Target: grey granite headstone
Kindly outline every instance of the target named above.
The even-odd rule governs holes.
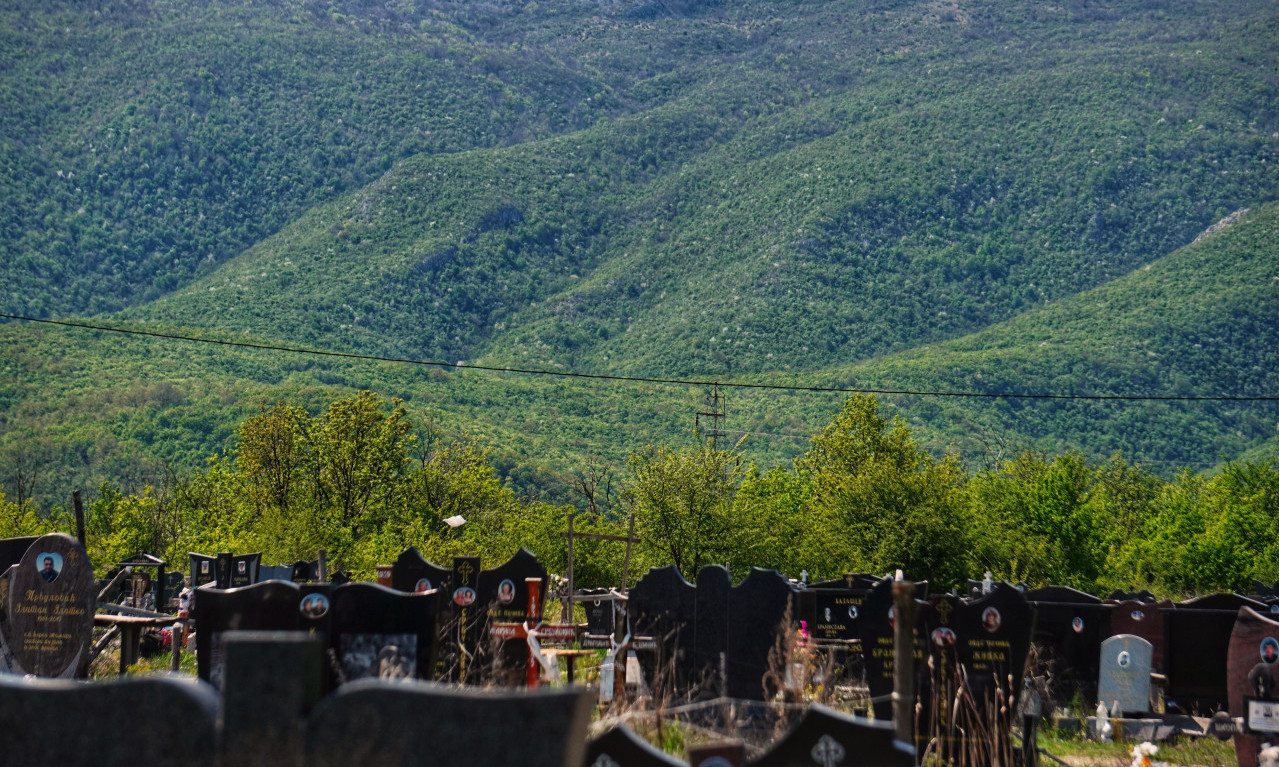
[[[301,767],[304,737],[303,719],[320,698],[324,651],[319,640],[304,632],[243,632],[229,632],[225,642],[225,663],[222,713],[222,767],[232,767],[268,764],[278,767]]]
[[[92,568],[82,544],[66,534],[56,533],[40,537],[31,545],[8,577],[8,610],[5,633],[12,672],[48,677],[70,678],[79,675],[87,665],[87,652],[92,635],[95,600]]]
[[[1113,703],[1118,703],[1117,709],[1124,714],[1148,712],[1150,705],[1150,678],[1153,648],[1150,642],[1132,634],[1121,634],[1109,638],[1102,643],[1098,689],[1098,699],[1111,708]],[[1111,716],[1121,715],[1112,711]]]
[[[589,692],[582,688],[495,693],[452,688],[421,681],[394,682],[366,679],[347,684],[315,706],[309,722],[305,763],[310,767],[349,767],[353,765],[376,765],[380,767],[401,767],[445,765],[482,765],[486,767],[580,767],[585,752],[586,730],[592,701]]]
[[[212,767],[215,763],[215,727],[218,696],[208,684],[186,677],[137,677],[87,684],[64,680],[30,679],[0,675],[0,763],[11,765],[69,765],[90,764],[99,767]]]

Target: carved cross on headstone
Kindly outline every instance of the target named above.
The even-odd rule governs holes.
[[[815,763],[824,767],[833,767],[843,761],[846,755],[846,751],[843,746],[828,734],[822,736],[812,748],[811,755]]]

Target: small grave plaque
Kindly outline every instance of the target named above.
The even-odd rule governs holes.
[[[56,533],[38,537],[8,575],[8,618],[5,634],[14,672],[40,676],[69,678],[79,675],[87,665],[87,653],[92,634],[95,599],[92,568],[82,544],[66,534]]]
[[[1117,710],[1112,710],[1111,715],[1115,717],[1145,713],[1150,710],[1150,679],[1153,651],[1151,643],[1135,635],[1123,634],[1108,638],[1101,644],[1098,690],[1098,699],[1110,709],[1117,703]]]

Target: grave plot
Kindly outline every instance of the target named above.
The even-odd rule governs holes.
[[[59,533],[40,536],[32,541],[17,563],[8,568],[0,584],[0,669],[10,673],[62,678],[83,677],[87,667],[96,601],[91,563],[82,545],[72,537]]]

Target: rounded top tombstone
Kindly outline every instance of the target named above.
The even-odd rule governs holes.
[[[84,663],[92,633],[95,602],[92,566],[82,545],[76,539],[64,534],[56,533],[39,537],[28,549],[12,573],[9,591],[9,637],[14,661],[21,672],[46,677],[71,677],[76,675]]]

